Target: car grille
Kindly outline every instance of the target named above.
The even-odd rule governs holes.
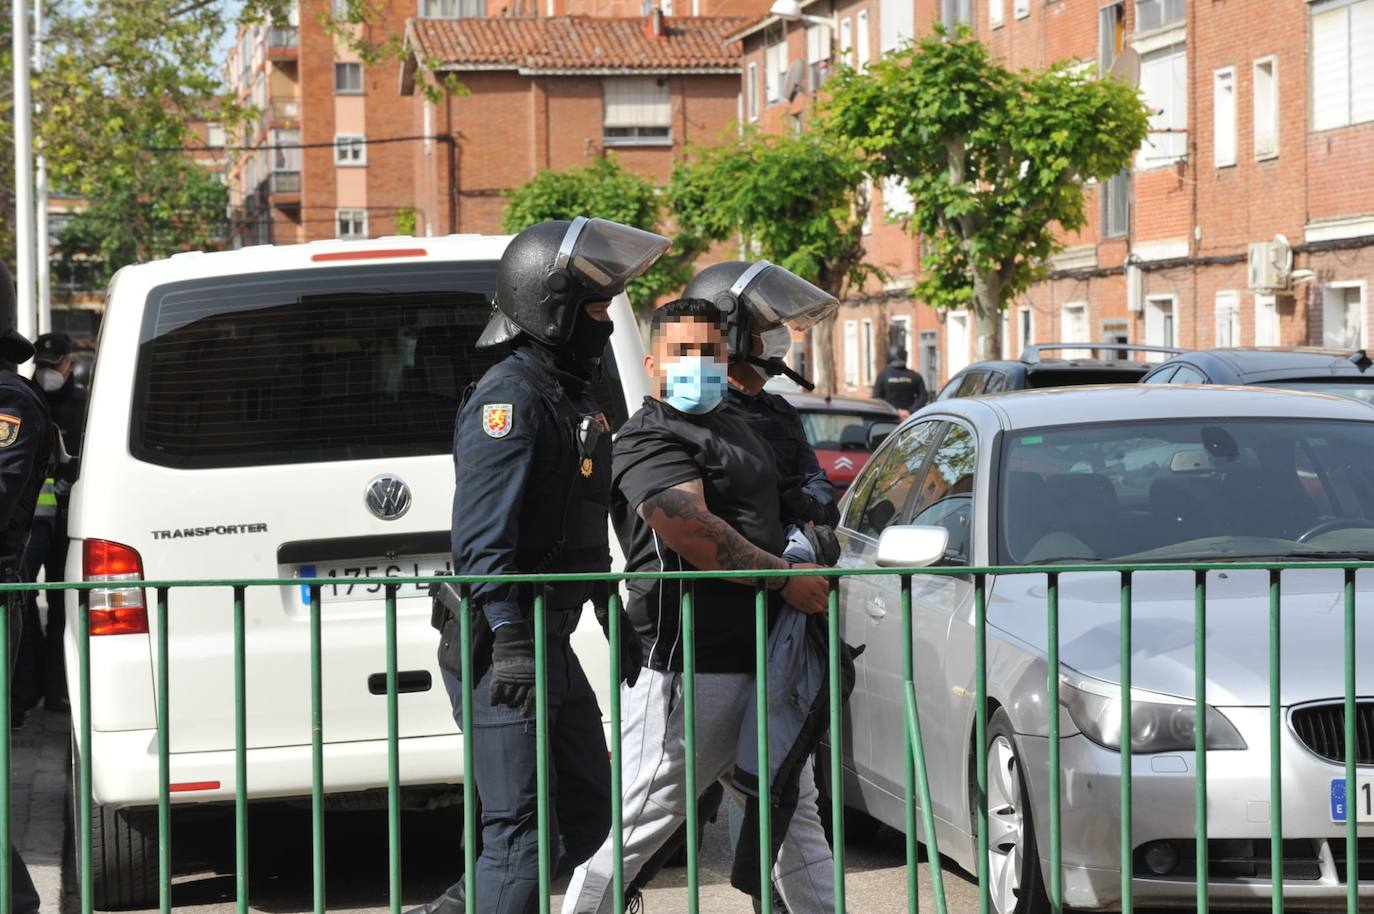
[[[1292,712],[1291,721],[1296,735],[1311,751],[1326,759],[1341,763],[1345,762],[1345,721],[1344,704],[1339,703],[1299,707]],[[1356,763],[1364,765],[1374,764],[1374,701],[1364,700],[1357,703],[1356,718]]]
[[[1358,881],[1364,882],[1374,880],[1374,838],[1357,838],[1358,866]],[[1346,843],[1345,839],[1328,839],[1339,881],[1345,884],[1347,876]]]

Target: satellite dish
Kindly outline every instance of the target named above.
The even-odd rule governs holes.
[[[791,63],[785,75],[783,87],[783,95],[790,102],[801,92],[805,75],[805,64],[799,59]]]
[[[1140,77],[1140,56],[1133,47],[1127,46],[1120,52],[1108,71],[1108,75],[1120,82],[1132,88],[1138,88]]]

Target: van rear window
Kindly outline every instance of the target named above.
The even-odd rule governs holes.
[[[213,468],[450,454],[455,415],[465,388],[506,353],[505,348],[479,351],[474,345],[489,317],[495,282],[495,261],[432,264],[374,265],[213,278],[166,285],[152,290],[144,318],[136,377],[130,440],[134,458],[174,468]],[[598,397],[614,420],[623,420],[625,409],[614,380],[599,385]]]

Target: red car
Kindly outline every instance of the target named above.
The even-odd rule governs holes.
[[[872,451],[901,422],[897,412],[885,402],[867,399],[829,398],[803,393],[786,392],[781,395],[798,410],[808,440],[815,451],[819,462],[839,495],[843,494],[867,461]]]

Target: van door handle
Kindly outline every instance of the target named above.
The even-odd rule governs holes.
[[[396,675],[398,694],[421,692],[429,691],[432,686],[432,678],[429,672],[424,670],[416,671],[398,671]],[[368,684],[369,692],[374,695],[387,695],[387,673],[375,673],[368,676]]]
[[[873,619],[878,620],[885,618],[887,614],[885,601],[879,597],[872,597],[866,603],[867,614]]]

